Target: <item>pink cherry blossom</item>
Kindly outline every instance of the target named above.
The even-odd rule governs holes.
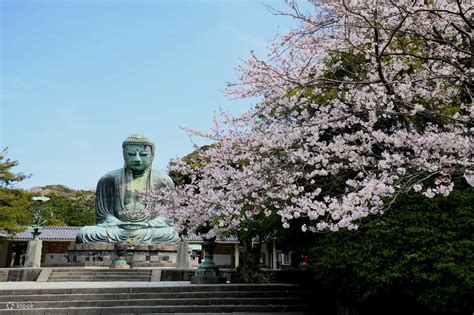
[[[356,229],[361,218],[385,212],[400,194],[412,189],[431,198],[439,194],[446,196],[453,190],[453,179],[465,177],[472,186],[473,162],[473,135],[472,28],[473,7],[465,1],[430,1],[429,4],[419,1],[311,1],[312,9],[306,13],[290,0],[288,12],[274,12],[295,19],[298,24],[285,34],[276,36],[270,47],[269,57],[263,60],[253,54],[238,68],[240,82],[228,84],[227,94],[235,98],[259,97],[261,102],[238,118],[222,112],[220,119],[214,119],[215,128],[207,132],[186,128],[188,134],[212,140],[215,144],[206,150],[199,150],[200,167],[194,167],[181,160],[172,161],[171,170],[187,176],[189,181],[173,190],[159,190],[148,197],[154,206],[153,211],[174,216],[177,228],[190,231],[203,224],[210,227],[209,236],[230,232],[240,228],[240,223],[262,213],[279,215],[283,226],[287,229],[297,217],[303,231],[337,230],[341,228]]]

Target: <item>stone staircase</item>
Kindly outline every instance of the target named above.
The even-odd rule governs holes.
[[[273,313],[288,314],[313,314],[311,304],[311,293],[301,286],[295,285],[273,284],[242,285],[238,284],[226,284],[224,285],[189,285],[154,287],[108,288],[43,289],[9,290],[0,291],[0,314],[82,314],[142,314],[187,313],[250,313],[269,314]]]
[[[71,269],[64,268],[66,269],[53,269],[48,279],[48,282],[57,282],[74,281],[78,282],[91,281],[102,281],[100,282],[109,281],[135,281],[148,282],[151,280],[152,270],[138,269],[86,269],[82,268],[78,269],[69,268]]]

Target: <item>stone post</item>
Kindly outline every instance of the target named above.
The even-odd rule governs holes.
[[[237,268],[239,265],[240,253],[239,244],[234,244],[234,268]]]
[[[43,203],[51,199],[47,197],[40,197],[36,196],[31,198],[33,201],[37,201],[40,203],[35,203],[35,206],[32,212],[33,217],[32,218],[31,226],[32,232],[32,240],[28,244],[25,262],[24,266],[27,267],[39,268],[41,266],[42,240],[39,239],[39,235],[43,232],[40,231],[47,222],[44,218],[44,207]]]
[[[187,241],[181,240],[178,244],[177,248],[176,267],[177,268],[181,269],[188,268],[189,258],[189,245]]]
[[[278,261],[277,252],[276,239],[273,239],[272,246],[272,252],[273,264],[272,269],[278,269]]]
[[[25,262],[25,267],[30,267],[37,268],[41,267],[42,242],[42,240],[36,239],[29,241],[27,249],[26,257]]]

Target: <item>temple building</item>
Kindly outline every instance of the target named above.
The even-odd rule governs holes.
[[[39,239],[43,241],[41,264],[42,267],[65,266],[78,265],[68,260],[68,248],[75,243],[76,236],[81,227],[53,226],[48,226],[43,229]],[[14,235],[5,243],[0,246],[0,267],[23,267],[28,243],[33,237],[31,228]],[[233,268],[238,266],[239,255],[238,252],[239,241],[234,237],[217,238],[217,246],[214,253],[214,260],[217,266],[227,268]],[[202,257],[202,238],[195,235],[188,235],[184,240],[188,242],[191,253],[189,259],[189,266],[194,267],[198,265]],[[85,261],[82,265],[89,265]]]
[[[72,266],[81,266],[94,265],[96,259],[100,260],[105,257],[94,257],[89,261],[73,262],[68,255],[68,248],[75,244],[76,236],[81,227],[61,226],[48,226],[43,228],[39,237],[43,242],[41,260],[41,267]],[[11,267],[24,267],[27,247],[28,243],[33,237],[31,228],[13,235],[3,244],[0,243],[0,268]],[[221,268],[234,268],[238,266],[239,262],[239,240],[235,237],[228,237],[224,238],[216,238],[217,246],[214,253],[214,260],[217,266]],[[290,266],[291,262],[291,255],[288,253],[283,253],[276,248],[275,239],[262,244],[260,264],[265,268],[274,269],[283,269]],[[188,242],[190,251],[188,267],[196,267],[201,262],[203,254],[201,244],[203,240],[199,236],[191,234],[186,236],[184,240]],[[145,260],[150,260],[150,257],[145,257]]]

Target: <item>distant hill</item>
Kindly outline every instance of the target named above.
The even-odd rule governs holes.
[[[67,195],[74,194],[74,192],[81,191],[86,191],[95,192],[95,190],[94,189],[84,190],[75,190],[63,185],[47,185],[45,186],[36,186],[29,189],[28,190],[29,192],[34,193],[43,194],[47,194],[51,192],[59,194],[64,194],[65,196]]]

